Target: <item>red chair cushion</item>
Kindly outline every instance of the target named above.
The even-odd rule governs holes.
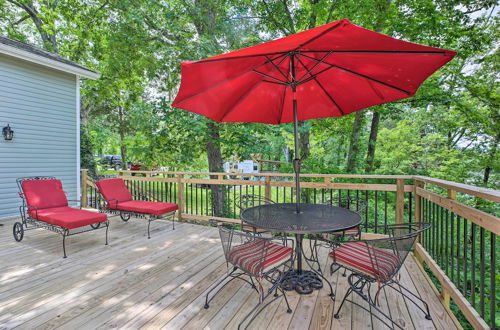
[[[106,179],[95,182],[99,191],[108,202],[109,200],[109,208],[116,209],[116,204],[123,202],[130,201],[133,199],[131,194],[127,188],[123,179],[119,178],[114,178],[110,179]]]
[[[107,218],[106,214],[98,213],[95,212],[67,207],[58,207],[56,208],[52,208],[42,209],[37,211],[33,210],[29,211],[30,216],[36,219],[55,225],[60,226],[66,229],[73,229],[97,223],[105,222]]]
[[[337,248],[330,252],[330,257],[333,257],[336,263],[347,267],[353,270],[358,271],[380,281],[385,282],[393,276],[400,264],[400,258],[391,251],[375,247],[370,246],[363,242],[348,242],[342,244]]]
[[[42,179],[40,180],[28,180],[22,181],[22,187],[25,199],[28,206],[34,207],[40,210],[41,209],[61,207],[68,206],[68,201],[64,192],[61,181],[57,179],[50,179],[46,180]]]
[[[133,200],[133,201],[120,202],[115,209],[119,210],[132,212],[148,214],[160,216],[161,215],[175,211],[178,209],[178,205],[171,203],[156,202],[148,201],[137,201]]]
[[[228,261],[242,269],[247,271],[252,274],[258,275],[267,271],[289,259],[293,251],[290,247],[283,246],[272,242],[257,239],[255,240],[238,246],[231,249],[227,254]],[[265,261],[261,261],[265,255]],[[267,251],[263,252],[264,247]]]

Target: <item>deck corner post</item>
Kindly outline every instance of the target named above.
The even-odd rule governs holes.
[[[400,224],[403,223],[404,215],[404,179],[397,179],[396,182],[397,189],[396,192],[396,214],[395,221],[396,219],[396,224]]]
[[[182,216],[184,205],[184,187],[183,180],[182,180],[184,176],[183,174],[178,174],[177,180],[178,186],[177,198],[178,206],[178,221],[181,222],[183,221],[183,216]]]
[[[81,207],[84,208],[88,207],[87,189],[88,171],[90,170],[86,169],[81,169],[81,183],[80,181],[81,187]]]

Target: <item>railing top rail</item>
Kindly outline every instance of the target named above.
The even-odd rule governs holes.
[[[295,175],[292,173],[237,173],[215,172],[186,172],[164,171],[141,171],[119,170],[119,173],[124,173],[153,174],[176,175],[194,175],[198,176],[219,175],[224,175],[254,177],[292,177]],[[320,174],[304,173],[299,176],[305,178],[342,178],[365,179],[405,179],[410,180],[414,177],[410,175],[378,175],[356,174]]]
[[[500,191],[492,189],[484,188],[466,184],[458,183],[450,181],[422,176],[414,176],[415,180],[431,184],[445,188],[468,194],[488,200],[495,202],[500,202]]]

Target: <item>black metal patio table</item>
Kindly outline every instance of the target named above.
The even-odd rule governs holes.
[[[303,270],[302,263],[302,242],[305,234],[316,233],[324,233],[347,230],[357,226],[361,223],[361,216],[357,213],[341,207],[319,204],[300,204],[300,213],[296,212],[296,203],[277,203],[257,206],[246,209],[241,213],[242,220],[251,226],[277,232],[281,232],[295,234],[296,240],[295,254],[296,264],[296,268],[292,271],[287,273],[283,282],[284,289],[291,290],[295,290],[301,294],[309,294],[315,289],[319,289],[323,286],[322,281],[323,275],[313,270]]]

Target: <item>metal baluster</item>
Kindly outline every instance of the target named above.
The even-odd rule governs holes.
[[[384,228],[388,227],[387,226],[387,208],[387,204],[388,196],[387,191],[384,191]]]
[[[496,253],[495,244],[496,240],[496,236],[492,231],[490,234],[490,279],[490,308],[489,314],[490,318],[490,325],[491,329],[495,329],[495,322],[496,294],[496,290],[495,286],[496,282]]]
[[[375,233],[378,233],[378,191],[374,191],[375,199],[374,197],[375,201],[374,209],[375,215]]]
[[[412,194],[413,193],[409,192],[409,211],[408,222],[412,223],[412,209],[413,211],[412,202]]]
[[[464,219],[464,231],[463,235],[464,239],[463,250],[463,270],[464,274],[463,291],[464,296],[467,298],[467,288],[468,290],[467,283],[467,245],[468,241],[467,232],[467,221],[468,220]]]
[[[455,259],[454,254],[454,237],[455,239],[454,230],[455,226],[454,225],[454,214],[455,213],[451,212],[450,219],[451,239],[450,251],[451,267],[451,279],[455,284],[455,279],[454,275],[455,275],[454,263]]]
[[[480,314],[483,319],[484,319],[485,315],[485,303],[484,299],[485,293],[484,289],[485,285],[485,249],[486,251],[485,244],[485,231],[483,227],[481,227],[480,230]]]
[[[365,216],[365,229],[366,231],[368,227],[369,207],[369,199],[368,201],[369,196],[369,192],[367,189],[365,192],[365,210],[363,211]]]
[[[457,247],[456,251],[457,251],[456,255],[457,259],[456,266],[457,280],[456,285],[457,283],[457,288],[459,288],[460,282],[460,267],[461,263],[460,256],[460,242],[461,232],[460,234],[461,223],[460,216],[457,216],[457,223],[456,227],[457,231],[456,238],[457,243],[456,246]]]
[[[471,303],[474,308],[476,308],[475,293],[475,287],[476,289],[475,280],[475,272],[476,264],[475,260],[476,256],[475,257],[476,243],[476,225],[473,223],[471,223],[471,236],[472,240],[471,245]]]

